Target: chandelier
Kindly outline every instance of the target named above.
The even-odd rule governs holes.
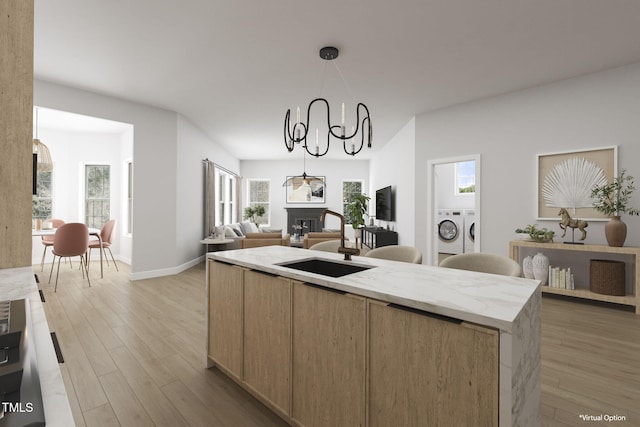
[[[342,102],[341,123],[332,125],[330,120],[331,116],[329,102],[321,96],[312,100],[307,107],[306,123],[301,121],[300,108],[297,108],[296,121],[292,127],[291,118],[291,108],[286,111],[284,126],[284,140],[286,148],[291,153],[294,149],[296,144],[301,144],[307,153],[315,157],[327,155],[332,137],[339,141],[342,141],[344,152],[349,155],[354,156],[361,151],[365,143],[365,133],[367,147],[371,149],[372,137],[372,125],[369,111],[366,105],[358,102],[356,109],[356,121],[349,134],[346,133],[345,114],[345,106]],[[321,150],[319,128],[315,128],[315,149],[310,149],[308,140],[311,128],[309,123],[312,107],[317,103],[326,105],[327,121],[326,144]],[[319,53],[321,58],[327,61],[331,61],[338,57],[339,51],[334,47],[323,47]]]

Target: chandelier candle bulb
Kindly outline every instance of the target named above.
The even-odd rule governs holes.
[[[356,153],[355,152],[355,129],[353,125],[351,130],[353,137],[351,139],[352,145],[351,143],[352,149],[352,154]]]
[[[341,116],[341,124],[344,131],[345,121],[345,105],[343,101],[342,105]]]

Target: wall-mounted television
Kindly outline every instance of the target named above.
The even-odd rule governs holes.
[[[387,186],[387,187],[377,190],[375,199],[376,211],[375,217],[379,220],[388,221],[394,221],[395,217],[394,200],[391,186]]]

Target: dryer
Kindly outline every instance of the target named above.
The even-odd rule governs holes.
[[[463,219],[463,214],[462,210],[454,210],[442,209],[438,211],[436,228],[438,236],[438,252],[446,254],[460,254],[464,252]]]
[[[471,209],[467,209],[463,211],[464,237],[464,253],[475,252],[475,235],[476,233],[475,210]]]

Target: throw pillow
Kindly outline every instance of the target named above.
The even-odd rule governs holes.
[[[258,233],[259,231],[258,227],[254,224],[250,222],[246,221],[240,223],[240,228],[243,233],[243,234],[252,233]]]

